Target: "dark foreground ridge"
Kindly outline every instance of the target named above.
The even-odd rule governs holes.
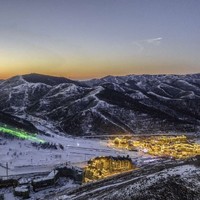
[[[99,200],[113,200],[117,199],[128,200],[139,200],[137,199],[146,200],[196,200],[200,199],[200,171],[199,169],[200,165],[199,160],[191,161],[172,161],[168,160],[146,166],[134,171],[123,174],[118,175],[96,182],[84,185],[76,189],[68,191],[64,191],[57,194],[52,194],[45,197],[45,199],[80,200],[90,200],[94,199]]]

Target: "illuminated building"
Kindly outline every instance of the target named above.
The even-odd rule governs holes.
[[[100,179],[119,173],[128,171],[133,169],[136,168],[133,164],[131,159],[128,157],[115,157],[109,156],[107,157],[97,157],[88,161],[88,165],[85,167],[84,174],[83,182],[88,182]]]
[[[127,149],[130,150],[135,148],[153,156],[160,156],[173,157],[178,159],[182,159],[197,156],[195,155],[200,155],[200,145],[194,143],[189,140],[186,136],[182,135],[183,136],[158,136],[142,137],[136,140],[137,139],[129,139],[131,138],[126,139],[125,137],[115,139],[110,143],[113,145],[117,148]]]

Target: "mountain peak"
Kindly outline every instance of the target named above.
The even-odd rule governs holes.
[[[79,85],[83,86],[83,84],[78,82],[79,81],[76,81],[63,77],[52,76],[48,75],[33,73],[29,74],[22,75],[23,79],[28,82],[33,83],[43,83],[47,85],[53,86],[58,85],[64,83],[74,83],[75,85]]]

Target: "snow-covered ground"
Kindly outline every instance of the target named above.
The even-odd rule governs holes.
[[[44,196],[48,196],[50,199],[52,195],[56,195],[54,194],[64,190],[65,191],[67,191],[74,188],[78,187],[79,185],[74,183],[74,181],[70,179],[67,180],[59,180],[60,184],[57,185],[52,188],[51,187],[44,190],[39,191],[36,193],[32,193],[30,199],[31,200],[39,199],[43,199]]]
[[[69,162],[81,167],[90,159],[97,156],[111,156],[109,155],[118,156],[116,155],[126,156],[128,153],[130,157],[134,158],[139,156],[139,153],[135,152],[130,152],[119,150],[113,149],[107,146],[107,141],[103,140],[95,139],[88,139],[67,137],[54,134],[52,134],[52,137],[44,136],[38,136],[47,142],[59,144],[63,145],[64,149],[63,151],[59,146],[57,150],[51,149],[46,149],[38,148],[33,146],[30,141],[21,140],[17,140],[3,139],[0,143],[0,156],[1,160],[0,164],[0,176],[6,176],[6,169],[1,166],[6,166],[6,163],[8,163],[9,171],[8,170],[9,175],[13,175],[20,174],[36,172],[43,172],[52,170],[56,166],[63,163]]]

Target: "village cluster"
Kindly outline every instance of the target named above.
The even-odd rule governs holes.
[[[200,145],[189,140],[186,136],[182,135],[183,136],[158,136],[144,137],[134,138],[130,136],[126,137],[122,137],[120,138],[118,137],[114,139],[110,142],[110,145],[115,147],[116,148],[127,149],[133,151],[131,150],[141,151],[147,154],[154,156],[158,156],[171,157],[177,159],[183,159],[191,157],[193,157],[200,154]]]

